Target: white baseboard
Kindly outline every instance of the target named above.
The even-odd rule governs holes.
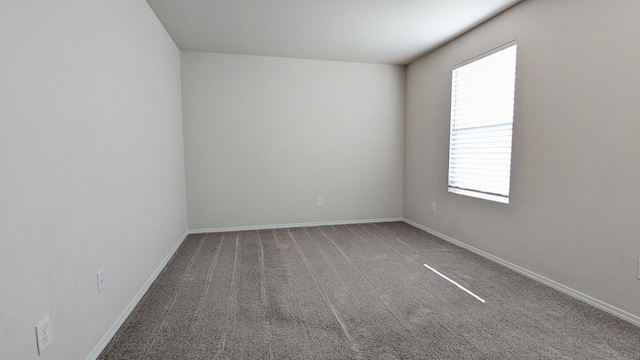
[[[408,219],[404,218],[404,222],[429,233],[446,241],[470,251],[485,258],[508,268],[543,284],[560,291],[568,295],[634,324],[640,327],[640,317],[632,314],[564,285],[509,262],[491,254],[466,244],[450,237],[428,228]]]
[[[236,231],[259,230],[263,230],[285,228],[304,227],[319,226],[336,225],[355,224],[370,223],[389,222],[404,221],[404,218],[398,217],[400,218],[387,218],[371,219],[349,220],[328,221],[318,222],[295,223],[283,224],[262,225],[250,226],[229,227],[198,229],[189,230],[189,234],[199,234],[207,233],[228,232]]]
[[[86,360],[95,360],[104,349],[130,314],[174,254],[189,234],[196,234],[222,232],[272,229],[298,227],[355,224],[402,221],[453,244],[483,257],[566,294],[636,325],[640,327],[640,317],[627,312],[547,278],[481,250],[421,225],[411,220],[404,218],[383,218],[379,219],[344,220],[334,221],[297,223],[217,228],[195,229],[185,232],[169,253],[112,326],[94,348]]]
[[[186,238],[189,233],[186,231],[170,251],[147,281],[129,304],[124,310],[116,321],[107,332],[94,348],[87,358],[87,360],[95,360],[104,349],[131,313],[160,273],[165,267],[171,258]]]

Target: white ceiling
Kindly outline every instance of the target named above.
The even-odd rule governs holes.
[[[236,54],[387,64],[407,64],[411,61],[519,2],[521,0],[146,0],[181,50]]]

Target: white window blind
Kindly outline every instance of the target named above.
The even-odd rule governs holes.
[[[451,118],[448,186],[450,192],[473,196],[505,203],[509,203],[512,137],[516,65],[516,43],[510,43],[490,53],[464,63],[452,70],[452,87]]]

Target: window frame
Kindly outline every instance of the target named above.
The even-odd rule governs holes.
[[[449,192],[483,199],[508,204],[511,193],[511,180],[513,145],[513,126],[515,115],[515,105],[517,73],[517,41],[515,40],[500,46],[454,66],[451,71],[451,96],[450,103],[451,109],[450,118],[449,141],[448,180],[447,186]],[[461,129],[455,129],[456,112],[455,114],[456,103],[459,99],[460,95],[457,91],[456,82],[457,71],[467,66],[513,47],[515,47],[513,57],[513,61],[506,64],[510,67],[513,66],[513,80],[512,97],[510,101],[511,109],[510,118],[510,122],[497,122],[492,125],[480,125],[472,126]],[[466,188],[455,185],[456,180],[452,180],[452,173],[456,177],[460,173],[456,173],[456,169],[464,168],[464,166],[457,167],[452,165],[453,154],[454,150],[454,136],[466,131],[472,132],[475,128],[475,134],[484,130],[483,128],[493,126],[498,127],[507,125],[509,128],[508,177],[506,190],[506,194],[488,191],[489,185],[485,185],[484,191],[478,184],[471,186],[476,188]],[[485,168],[480,171],[485,171],[487,165],[483,165]]]

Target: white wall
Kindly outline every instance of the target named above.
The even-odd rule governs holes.
[[[0,359],[83,359],[87,357],[186,231],[184,169],[182,136],[179,51],[144,0],[72,1],[4,0],[0,5],[0,156]],[[54,331],[54,343],[42,357],[37,356],[34,325],[50,314]],[[99,295],[96,286],[96,270],[105,267],[108,287]],[[176,209],[182,214],[175,220]]]
[[[182,74],[186,170],[189,225],[191,229],[198,229],[291,223],[402,217],[402,186],[404,106],[404,67],[392,66],[189,52],[182,52]],[[324,197],[324,207],[317,207],[316,197]]]
[[[485,251],[640,317],[640,281],[636,278],[640,253],[640,97],[640,47],[636,46],[640,32],[640,2],[635,0],[545,1],[526,1],[471,32],[410,65],[408,69],[405,171],[404,216],[426,227]],[[518,41],[517,77],[510,205],[447,193],[448,139],[450,110],[451,68],[457,64],[514,39]],[[431,201],[437,202],[437,213],[430,213]]]

